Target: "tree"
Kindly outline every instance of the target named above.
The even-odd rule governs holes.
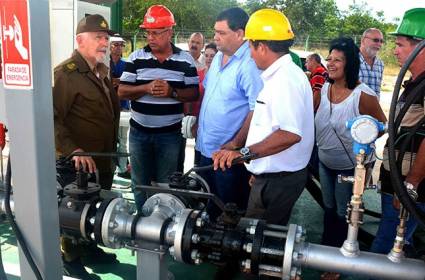
[[[297,37],[305,37],[308,35],[316,37],[326,37],[330,35],[333,36],[338,33],[338,26],[340,26],[340,16],[336,5],[335,0],[266,0],[256,1],[258,0],[249,0],[245,2],[244,8],[248,11],[249,15],[259,9],[266,8],[271,8],[280,10],[287,16]]]
[[[237,0],[216,0],[212,1],[208,0],[162,0],[160,4],[167,6],[173,13],[177,24],[175,29],[180,30],[205,31],[213,29],[215,19],[219,12],[227,8],[238,6]],[[125,0],[123,10],[123,29],[125,34],[133,34],[138,31],[140,24],[143,20],[144,15],[149,7],[155,4],[159,4],[158,1],[152,0]]]

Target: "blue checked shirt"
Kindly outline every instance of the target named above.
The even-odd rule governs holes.
[[[379,101],[380,96],[380,92],[382,80],[383,75],[384,65],[383,61],[377,57],[375,57],[372,67],[367,63],[361,53],[359,55],[360,60],[360,64],[359,77],[360,81],[364,83],[369,86],[372,90],[374,90],[377,95]]]

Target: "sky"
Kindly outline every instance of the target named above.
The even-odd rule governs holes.
[[[369,7],[373,10],[372,13],[373,17],[379,11],[383,11],[387,22],[391,22],[398,23],[393,19],[397,18],[401,19],[405,11],[414,8],[420,7],[425,8],[425,0],[366,0],[368,1],[362,0],[335,0],[339,9],[342,10],[347,10],[349,5],[353,4],[354,1],[356,4],[360,4],[363,2],[367,2],[368,7]]]

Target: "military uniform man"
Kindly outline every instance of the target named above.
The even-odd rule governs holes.
[[[103,62],[105,58],[108,46],[109,36],[113,34],[104,18],[99,15],[90,15],[79,22],[76,33],[76,39],[78,46],[71,57],[55,68],[54,77],[53,98],[56,153],[58,157],[67,156],[74,152],[82,151],[89,152],[114,152],[116,148],[117,133],[120,113],[119,100],[117,95],[108,76],[109,69]],[[93,244],[74,244],[69,238],[61,238],[63,254],[65,273],[84,279],[98,279],[87,273],[82,265],[95,262],[116,262],[116,257],[112,254],[107,254]],[[98,171],[99,183],[103,189],[111,189],[114,169],[111,158],[104,157],[100,158],[94,158],[86,156],[73,156],[76,170],[80,168],[91,173]]]
[[[77,37],[78,49],[74,51],[71,57],[55,68],[54,75],[55,84],[53,90],[54,116],[56,151],[58,156],[67,156],[73,152],[79,151],[92,152],[112,152],[116,151],[117,132],[119,121],[120,110],[118,97],[108,76],[109,69],[103,62],[108,47],[109,31],[106,21],[99,15],[92,15],[82,20],[79,24],[77,30]],[[99,182],[103,189],[111,189],[114,168],[111,159],[106,157],[94,158],[81,156],[73,158],[77,167],[81,166],[92,173],[97,169],[99,173]]]

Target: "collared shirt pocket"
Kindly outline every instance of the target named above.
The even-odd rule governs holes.
[[[265,101],[257,99],[256,101],[252,122],[252,124],[258,126],[266,126],[270,123],[271,119],[270,113],[265,102]]]

